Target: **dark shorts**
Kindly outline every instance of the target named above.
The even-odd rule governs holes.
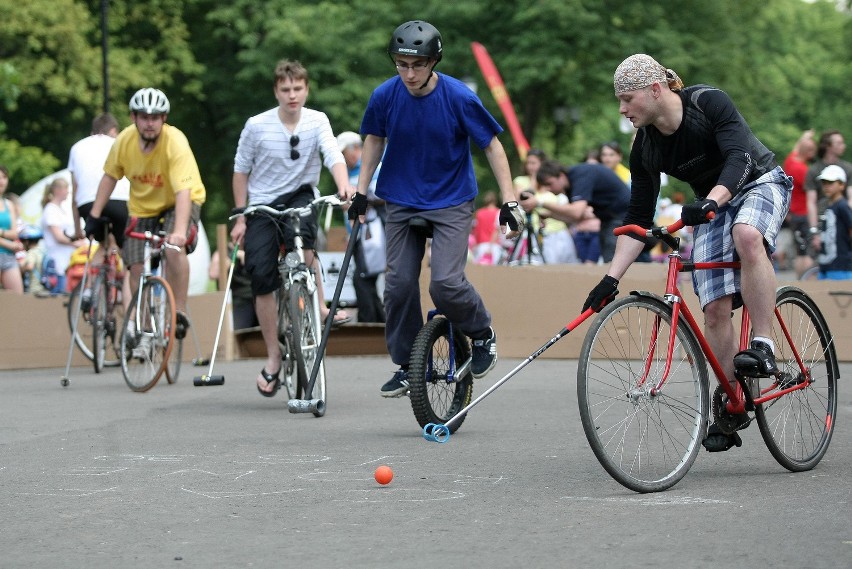
[[[809,231],[810,225],[806,215],[791,215],[788,218],[788,225],[793,234],[796,245],[796,251],[798,256],[811,256],[810,236]]]
[[[268,294],[278,289],[281,284],[278,269],[278,258],[281,246],[290,251],[294,246],[294,232],[291,226],[282,220],[277,220],[262,214],[246,217],[246,231],[244,239],[245,261],[246,272],[250,275],[252,292],[255,296]],[[306,184],[293,192],[280,197],[268,205],[273,206],[280,206],[284,209],[291,207],[300,207],[308,204],[316,197],[312,187]],[[314,250],[317,232],[317,225],[315,214],[300,219],[304,250]]]
[[[114,237],[118,247],[122,248],[125,237],[124,233],[128,219],[127,201],[121,200],[109,200],[104,208],[100,217],[109,219],[111,224],[110,232]],[[80,205],[77,208],[81,218],[85,219],[89,216],[94,202]]]
[[[155,217],[138,218],[134,229],[135,233],[148,231],[155,233],[162,231],[169,233],[173,231],[175,223],[175,210],[172,208]],[[122,251],[122,258],[127,266],[142,263],[144,259],[144,241],[140,239],[127,238]],[[200,205],[193,202],[191,211],[189,227],[187,233],[187,238],[192,238],[187,243],[185,247],[187,254],[192,253],[197,245],[197,225],[200,218]]]

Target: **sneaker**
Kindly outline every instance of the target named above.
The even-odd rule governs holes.
[[[473,340],[472,345],[472,354],[471,371],[474,378],[478,379],[483,377],[496,365],[497,359],[496,335],[493,328],[489,328],[490,332],[490,337],[483,339]]]
[[[381,396],[389,398],[394,397],[400,397],[406,394],[409,390],[408,371],[401,368],[396,371],[391,379],[382,386],[381,391]]]
[[[773,352],[769,345],[759,340],[752,340],[750,348],[737,353],[734,358],[734,365],[737,373],[742,376],[747,377],[765,377],[777,375],[779,372]]]
[[[176,316],[176,320],[175,339],[181,340],[185,338],[188,330],[190,326],[190,322],[185,314],[177,310]]]
[[[91,310],[92,304],[92,298],[93,294],[91,289],[87,288],[82,293],[80,309],[82,313],[87,313]]]
[[[132,355],[133,358],[143,360],[149,359],[152,345],[151,337],[147,335],[142,335],[137,345],[133,348]]]

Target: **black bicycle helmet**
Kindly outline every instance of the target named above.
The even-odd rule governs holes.
[[[399,26],[393,33],[388,48],[388,54],[392,57],[396,55],[401,55],[427,57],[439,62],[442,56],[442,38],[440,32],[432,25],[427,22],[414,20],[407,22]]]

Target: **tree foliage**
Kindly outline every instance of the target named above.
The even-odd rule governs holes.
[[[847,111],[852,30],[848,1],[820,0],[658,0],[652,3],[621,0],[472,0],[454,3],[436,0],[236,1],[112,0],[109,4],[109,66],[111,111],[126,124],[126,102],[136,89],[150,85],[164,89],[172,102],[171,122],[187,133],[199,160],[209,197],[204,219],[221,222],[231,202],[230,181],[237,138],[246,119],[275,105],[271,82],[275,63],[283,57],[302,61],[311,72],[309,106],[328,113],[335,131],[358,130],[361,115],[372,90],[394,72],[385,50],[391,30],[402,21],[423,18],[442,31],[445,49],[438,71],[478,81],[480,98],[503,124],[504,119],[483,81],[469,48],[472,40],[485,45],[499,69],[529,141],[567,163],[578,161],[585,150],[609,139],[628,147],[631,135],[620,132],[618,110],[612,91],[612,72],[621,60],[632,53],[647,52],[678,72],[687,84],[706,83],[726,89],[761,140],[783,158],[802,130],[836,128],[852,134],[852,118]],[[0,163],[28,163],[12,177],[15,190],[64,161],[72,143],[88,133],[91,117],[102,110],[100,0],[0,0],[0,111]],[[495,185],[482,155],[474,151],[483,187]],[[508,133],[501,136],[517,171],[521,166]]]

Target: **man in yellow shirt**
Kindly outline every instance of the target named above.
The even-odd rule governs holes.
[[[186,254],[193,251],[196,245],[197,225],[206,194],[195,158],[185,135],[179,130],[166,122],[170,108],[169,102],[163,91],[145,87],[134,94],[129,103],[131,124],[119,134],[107,158],[96,198],[86,222],[86,233],[100,239],[106,219],[100,217],[119,179],[126,176],[130,183],[128,213],[131,218],[138,218],[136,232],[166,230],[168,243],[180,247],[180,252],[166,247],[167,271],[166,278],[173,290],[178,314],[177,338],[183,338],[190,323],[185,315],[189,278],[189,264]],[[130,271],[132,293],[135,294],[143,265],[144,243],[137,239],[125,239],[122,256]]]

